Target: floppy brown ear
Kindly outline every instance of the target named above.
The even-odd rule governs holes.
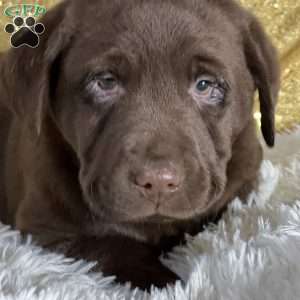
[[[40,42],[37,48],[30,48],[26,46],[11,49],[3,56],[0,66],[0,101],[12,111],[23,122],[38,135],[41,130],[42,124],[47,108],[49,101],[51,75],[60,53],[66,46],[70,39],[69,34],[63,22],[68,6],[68,2],[65,2],[47,13],[40,21],[45,26],[45,31],[40,37]]]
[[[243,36],[245,53],[248,67],[253,77],[259,93],[260,108],[262,117],[261,118],[261,127],[264,138],[268,146],[274,146],[275,140],[275,110],[279,92],[280,80],[280,70],[278,57],[275,49],[259,23],[255,18],[251,16],[247,29]]]

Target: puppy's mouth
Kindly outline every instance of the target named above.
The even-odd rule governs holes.
[[[157,213],[158,214],[154,214],[146,218],[145,218],[144,222],[149,223],[172,223],[178,220],[175,218],[164,215]]]
[[[193,207],[189,199],[181,198],[181,201],[171,201],[173,199],[167,199],[170,201],[161,202],[152,201],[141,199],[145,201],[135,201],[140,204],[138,205],[127,206],[128,202],[125,197],[117,206],[107,205],[111,201],[104,202],[100,200],[106,197],[102,196],[93,191],[93,193],[86,195],[87,202],[93,215],[105,219],[109,216],[107,221],[122,222],[138,223],[159,224],[170,224],[190,220],[204,213],[214,204],[216,200],[203,198],[200,200],[194,200]]]
[[[211,188],[207,188],[207,184],[202,186],[202,193],[196,195],[195,193],[188,195],[185,193],[176,194],[171,193],[164,198],[160,195],[156,198],[157,195],[148,196],[137,194],[122,193],[122,185],[119,189],[113,188],[109,188],[109,186],[100,185],[95,179],[91,184],[86,184],[83,188],[86,201],[89,206],[91,212],[97,219],[101,219],[106,222],[114,222],[119,223],[121,222],[157,224],[168,224],[186,221],[205,214],[217,202],[219,192],[223,189],[217,189],[218,185],[210,184]]]

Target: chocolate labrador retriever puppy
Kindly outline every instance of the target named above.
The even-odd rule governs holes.
[[[178,278],[160,263],[158,256],[182,241],[185,232],[193,234],[201,230],[201,225],[219,215],[234,196],[244,197],[254,188],[262,156],[253,118],[253,101],[256,88],[259,93],[263,135],[269,147],[274,145],[274,112],[279,85],[279,70],[276,52],[255,17],[230,0],[149,0],[111,1],[91,0],[87,2],[75,0],[63,2],[47,13],[41,21],[46,29],[37,48],[22,47],[10,50],[2,57],[0,70],[1,124],[1,175],[3,219],[25,233],[31,233],[40,244],[70,256],[99,261],[98,268],[108,275],[116,275],[119,282],[131,281],[135,287],[147,288],[152,284],[161,287]]]

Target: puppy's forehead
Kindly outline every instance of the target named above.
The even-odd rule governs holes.
[[[199,8],[190,0],[183,0],[179,1],[175,0],[157,1],[152,0],[142,1],[113,1],[103,10],[102,0],[97,3],[93,9],[90,8],[83,19],[80,37],[85,44],[88,38],[89,42],[108,45],[111,43],[124,49],[128,49],[132,48],[143,51],[152,50],[164,52],[166,54],[166,50],[178,49],[184,41],[192,37],[202,39],[203,44],[209,39],[216,38],[216,40],[221,39],[229,20],[218,11],[217,7],[207,6],[199,12]],[[223,31],[220,36],[220,31]]]
[[[167,0],[163,1],[149,0],[145,1],[141,0],[123,1],[112,0],[106,7],[99,1],[94,3],[94,7],[88,6],[87,11],[82,13],[80,19],[81,23],[80,32],[75,39],[75,44],[69,58],[72,71],[80,60],[81,65],[102,64],[101,57],[108,53],[118,53],[118,49],[123,56],[130,57],[131,64],[140,67],[146,64],[151,68],[171,66],[188,62],[192,56],[200,56],[212,58],[223,62],[224,66],[231,64],[231,55],[239,56],[236,38],[238,32],[225,14],[221,12],[218,6],[208,5],[200,10],[198,4],[202,1],[184,0]]]
[[[145,47],[149,50],[160,51],[166,53],[167,50],[178,48],[179,44],[182,43],[185,38],[198,35],[201,29],[199,25],[199,20],[187,10],[185,10],[179,7],[166,2],[158,4],[158,3],[149,2],[146,4],[137,6],[127,11],[125,10],[121,15],[121,23],[128,27],[128,30],[122,35],[122,41],[126,43],[126,39],[131,43],[137,44],[135,46]]]

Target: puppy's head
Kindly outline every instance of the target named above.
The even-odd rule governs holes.
[[[46,31],[37,50],[25,48],[10,50],[2,66],[1,86],[6,92],[6,102],[37,134],[43,134],[43,121],[46,115],[51,117],[67,144],[77,156],[80,167],[78,175],[84,198],[95,214],[112,222],[167,218],[174,219],[186,219],[202,213],[219,201],[227,183],[227,166],[232,157],[234,144],[248,124],[252,121],[254,92],[258,88],[261,107],[263,135],[268,145],[274,146],[274,112],[279,80],[278,64],[275,51],[258,23],[251,15],[230,1],[113,1],[109,2],[99,1],[90,1],[88,6],[83,6],[81,1],[66,2],[49,12],[43,20]]]

